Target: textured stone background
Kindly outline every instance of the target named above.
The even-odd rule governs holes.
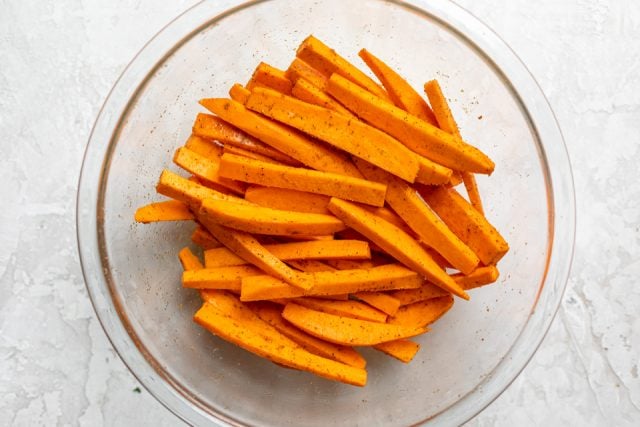
[[[152,35],[195,1],[162,2],[146,0],[64,0],[55,2],[0,0],[0,167],[2,171],[0,229],[0,425],[176,425],[180,422],[145,391],[133,392],[138,385],[111,348],[90,306],[78,263],[74,219],[75,192],[83,151],[98,108],[125,65]],[[563,129],[574,169],[578,212],[578,237],[573,272],[559,315],[538,353],[513,385],[469,425],[640,425],[640,380],[637,373],[640,355],[640,182],[637,175],[640,153],[640,2],[623,0],[528,1],[462,0],[458,1],[497,31],[527,64],[548,97]]]

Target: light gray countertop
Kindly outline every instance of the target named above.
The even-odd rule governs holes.
[[[77,180],[88,135],[99,108],[123,68],[149,38],[195,1],[160,2],[147,0],[102,2],[81,0],[48,1],[1,1],[0,26],[0,167],[2,171],[0,227],[0,425],[176,425],[181,422],[138,385],[108,343],[88,299],[78,261],[74,215]],[[640,2],[623,0],[537,1],[458,1],[500,34],[530,69],[550,101],[564,133],[574,172],[578,208],[576,251],[571,278],[561,308],[545,341],[526,369],[501,397],[468,424],[473,425],[582,425],[640,425],[640,287],[640,179]]]

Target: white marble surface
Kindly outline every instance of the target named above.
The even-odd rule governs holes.
[[[142,390],[111,348],[90,306],[78,263],[74,219],[75,193],[82,155],[93,120],[106,94],[128,61],[153,34],[195,1],[120,0],[109,2],[70,0],[53,2],[0,0],[0,167],[3,179],[0,196],[5,205],[0,214],[0,425],[179,425],[180,421]],[[474,426],[497,425],[616,425],[640,425],[640,289],[640,181],[637,174],[640,152],[640,2],[625,0],[459,1],[506,40],[529,67],[549,99],[564,132],[574,170],[578,212],[576,252],[572,276],[561,310],[541,348],[523,373],[498,400],[468,424]]]

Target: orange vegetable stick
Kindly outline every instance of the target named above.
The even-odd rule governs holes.
[[[311,35],[302,42],[297,51],[296,56],[304,61],[327,77],[334,73],[336,73],[353,82],[363,88],[380,97],[388,99],[387,93],[378,84],[356,67],[354,66],[318,39]]]
[[[266,156],[279,162],[291,165],[299,165],[299,162],[276,149],[272,148],[259,140],[247,134],[235,127],[222,116],[218,117],[209,114],[199,113],[197,116],[192,129],[193,133],[202,137],[216,140],[226,145],[230,145],[241,148]]]
[[[211,183],[222,186],[238,194],[244,194],[245,184],[232,180],[220,177],[218,173],[220,157],[206,157],[193,151],[186,147],[181,147],[176,150],[173,159],[174,163],[208,183]]]
[[[405,221],[392,210],[386,207],[382,207],[376,208],[365,206],[366,209],[375,215],[387,221],[411,235],[416,235],[408,226]],[[356,161],[363,162],[361,159]],[[372,180],[370,177],[366,179]]]
[[[356,166],[366,178],[387,185],[386,200],[395,211],[414,232],[419,236],[422,241],[442,255],[455,268],[467,274],[473,271],[479,263],[479,259],[473,251],[459,239],[429,207],[413,188],[405,182],[389,174],[382,170],[359,159],[355,159]]]
[[[285,94],[291,94],[292,84],[285,74],[285,71],[276,68],[264,62],[260,62],[246,86],[247,90],[252,90],[255,85],[271,88]]]
[[[468,275],[458,274],[452,275],[452,278],[462,287],[467,290],[475,288],[496,282],[499,276],[499,270],[493,265],[480,267],[478,268]]]
[[[432,80],[424,84],[425,92],[434,108],[435,117],[440,128],[445,131],[459,138],[462,138],[457,123],[456,123],[446,99],[437,80]],[[476,180],[474,175],[468,172],[462,172],[461,176],[473,207],[480,213],[484,215],[482,204]]]
[[[410,182],[414,182],[419,167],[416,159],[410,151],[394,138],[369,125],[326,108],[304,102],[268,89],[256,88],[247,101],[246,106],[250,109],[309,134],[351,154],[366,160]]]
[[[355,385],[362,386],[366,384],[366,371],[309,353],[252,313],[254,317],[243,317],[237,312],[245,310],[251,312],[248,308],[244,307],[226,311],[222,311],[206,301],[194,316],[194,321],[206,329],[223,339],[233,343],[257,355],[293,368],[307,371],[329,379]]]
[[[243,277],[254,276],[264,274],[261,270],[253,266],[247,265],[215,268],[205,268],[194,271],[184,271],[182,279],[183,287],[195,289],[216,289],[240,291],[241,287],[241,281]]]
[[[223,148],[223,154],[228,153],[244,157],[253,159],[267,162],[277,164],[283,164],[283,163],[272,159],[266,156],[256,153],[240,148],[229,145],[225,145]]]
[[[283,319],[280,310],[271,306],[259,305],[253,309],[260,318],[274,327],[281,333],[295,342],[308,351],[319,356],[337,361],[358,368],[364,368],[366,365],[366,361],[356,350],[351,347],[338,345],[321,340],[306,333],[295,327]]]
[[[454,267],[441,255],[438,252],[424,244],[425,243],[421,241],[427,252],[440,267],[444,269],[450,268]]]
[[[185,147],[195,152],[200,155],[208,158],[219,159],[222,154],[222,146],[212,140],[206,139],[195,135],[191,135],[185,144]]]
[[[310,334],[324,340],[338,344],[353,346],[363,346],[372,345],[404,338],[412,337],[427,332],[427,328],[419,327],[407,327],[399,325],[380,323],[356,319],[315,311],[294,303],[290,303],[285,306],[282,316],[297,327]]]
[[[375,264],[370,260],[360,260],[338,259],[326,259],[326,263],[332,267],[339,270],[362,269],[370,269],[375,267]],[[350,241],[348,240],[338,240],[341,241]],[[367,244],[368,248],[368,242],[362,242]]]
[[[178,255],[180,262],[182,266],[185,271],[198,270],[204,268],[199,258],[194,254],[192,252],[188,247],[186,247],[179,251]]]
[[[329,80],[328,92],[342,104],[363,119],[396,138],[413,151],[434,161],[450,168],[490,174],[495,166],[489,157],[476,148],[428,123],[384,100],[373,95],[334,73]]]
[[[417,302],[435,298],[444,297],[450,294],[448,292],[426,281],[420,288],[416,289],[394,291],[389,294],[399,302],[401,306],[409,305]]]
[[[199,214],[198,219],[215,238],[237,255],[269,274],[285,281],[295,287],[306,289],[312,288],[313,284],[307,276],[292,269],[281,261],[260,244],[251,234],[244,232],[230,229],[216,223],[205,216]]]
[[[161,194],[172,198],[191,206],[198,206],[205,198],[233,201],[244,204],[251,204],[242,199],[222,193],[199,184],[168,170],[164,170],[161,175],[156,187],[156,191]]]
[[[293,267],[299,270],[304,272],[313,273],[323,271],[334,271],[335,269],[322,261],[305,259],[298,260],[288,260],[287,263]]]
[[[310,297],[295,298],[293,302],[313,310],[315,310],[336,315],[375,322],[385,323],[387,318],[386,314],[366,304],[351,300],[347,301],[334,301],[319,299]]]
[[[354,297],[365,302],[371,306],[385,313],[390,316],[394,316],[400,306],[400,302],[389,294],[381,292],[360,292],[354,294]]]
[[[419,192],[429,205],[456,235],[475,252],[485,265],[495,264],[505,255],[509,248],[508,244],[495,228],[453,188],[448,189],[437,187],[428,188],[420,187]]]
[[[316,87],[323,91],[326,89],[328,79],[320,72],[299,58],[295,57],[286,72],[286,76],[295,84],[298,80],[302,79],[306,80]]]
[[[404,144],[413,151],[443,165],[455,169],[490,174],[493,170],[495,165],[486,155],[476,148],[384,100],[373,95],[335,73],[329,80],[328,93],[357,115],[379,129],[388,133]],[[247,103],[251,102],[253,91]]]
[[[454,187],[458,185],[463,182],[462,173],[458,171],[453,171],[453,172],[450,179],[449,185]]]
[[[309,273],[313,278],[314,286],[310,289],[304,290],[288,285],[283,281],[266,275],[243,278],[241,300],[247,301],[282,298],[289,298],[305,296],[336,295],[366,291],[380,291],[400,289],[412,289],[420,287],[423,280],[418,274],[398,264],[390,264],[367,270],[350,270],[322,271],[314,273]]]
[[[420,345],[412,341],[404,339],[401,339],[378,344],[372,347],[377,350],[381,351],[388,355],[393,357],[405,363],[409,363],[420,349]]]
[[[250,94],[250,90],[249,90],[240,84],[236,83],[229,89],[229,95],[233,100],[238,102],[244,104],[248,98]]]
[[[241,104],[232,100],[224,99],[204,99],[199,102],[206,108],[219,116],[224,120],[240,128],[249,134],[313,169],[350,176],[360,177],[360,174],[347,156],[308,138],[304,135],[288,127],[248,110]]]
[[[347,116],[355,118],[355,115],[320,89],[304,79],[299,79],[292,88],[292,96],[305,102],[323,107],[343,114]]]
[[[434,162],[418,154],[414,154],[419,166],[418,174],[417,174],[415,182],[427,185],[439,185],[451,182],[453,173],[451,169]]]
[[[343,259],[365,259],[370,258],[370,251],[367,242],[352,240],[333,240],[331,241],[313,241],[297,242],[274,244],[265,244],[264,247],[275,256],[284,261],[304,259]],[[204,255],[206,268],[221,267],[239,265],[243,265],[247,262],[233,253],[226,248],[217,248],[205,251]]]
[[[482,215],[484,215],[484,211],[481,198],[480,197],[479,191],[476,178],[474,174],[467,172],[461,172],[462,179],[470,201],[471,205]]]
[[[388,319],[388,324],[399,325],[416,328],[425,327],[436,321],[446,313],[453,305],[454,301],[451,295],[435,298],[418,302],[408,305],[400,307],[396,315]]]
[[[332,173],[272,164],[228,154],[222,156],[219,172],[221,176],[245,182],[273,187],[284,188],[338,197],[378,206],[383,206],[386,188],[383,184],[375,183],[359,178]]]
[[[324,195],[282,188],[271,187],[249,186],[245,192],[245,199],[258,205],[276,209],[280,209],[301,212],[324,214],[331,214],[326,207],[329,201],[330,197]]]
[[[207,231],[201,226],[198,226],[193,232],[191,238],[192,242],[200,247],[205,250],[221,247],[222,245]]]
[[[332,198],[328,206],[330,210],[348,226],[361,233],[381,247],[390,255],[444,289],[464,299],[469,299],[468,295],[438,266],[419,243],[406,233],[392,224],[374,215],[357,205],[340,199]]]
[[[330,234],[340,231],[346,228],[342,222],[332,215],[314,214],[280,210],[256,206],[248,206],[230,202],[218,201],[211,199],[205,199],[201,206],[201,214],[207,216],[216,222],[227,227],[252,233],[259,234],[282,236],[309,235],[313,233]]]
[[[401,76],[385,63],[365,49],[361,49],[358,54],[361,58],[382,83],[394,104],[398,107],[434,126],[438,124],[434,113],[426,102]]]
[[[168,200],[161,202],[155,202],[141,207],[136,210],[134,218],[136,222],[145,223],[164,221],[193,220],[194,217],[188,206],[183,202],[175,200]]]

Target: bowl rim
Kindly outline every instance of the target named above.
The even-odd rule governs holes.
[[[546,270],[537,296],[525,325],[505,355],[518,363],[503,364],[501,359],[490,373],[473,389],[457,401],[420,423],[432,425],[459,425],[473,418],[504,392],[531,360],[547,333],[560,305],[567,284],[573,258],[575,235],[575,196],[571,166],[562,134],[554,114],[540,87],[528,69],[515,53],[497,34],[468,11],[450,0],[385,0],[437,21],[456,34],[493,66],[519,103],[538,141],[537,145],[544,170],[549,208],[549,234]],[[130,108],[132,101],[158,67],[187,40],[209,25],[239,11],[270,0],[255,0],[244,2],[229,0],[210,2],[202,0],[182,13],[166,25],[140,49],[115,82],[97,116],[85,150],[78,185],[76,205],[76,223],[79,258],[88,294],[101,326],[114,349],[129,370],[151,395],[179,418],[192,425],[241,425],[239,421],[212,409],[208,411],[183,387],[161,372],[159,365],[122,321],[124,314],[106,285],[108,273],[104,267],[101,256],[99,221],[103,218],[98,195],[104,194],[105,172],[108,167],[121,120]],[[499,387],[485,387],[489,383],[497,383]]]

